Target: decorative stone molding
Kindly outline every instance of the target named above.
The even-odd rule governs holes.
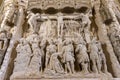
[[[89,0],[90,1],[86,0],[82,1],[83,0],[36,0],[38,1],[34,0],[29,0],[28,3],[28,8],[29,10],[33,8],[39,8],[43,10],[45,10],[51,7],[55,8],[56,9],[62,9],[66,7],[72,7],[76,9],[78,9],[82,7],[85,7],[90,8],[91,6],[91,1]]]

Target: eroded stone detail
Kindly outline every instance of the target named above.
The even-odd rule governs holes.
[[[80,78],[84,75],[84,78],[89,77],[93,78],[95,77],[100,78],[103,76],[107,78],[112,78],[111,74],[116,77],[120,77],[120,64],[119,66],[120,58],[120,30],[119,32],[120,27],[118,18],[119,18],[115,11],[115,8],[119,12],[118,8],[111,5],[115,2],[111,0],[103,0],[99,0],[93,1],[95,0],[88,1],[76,0],[70,1],[72,0],[60,0],[62,1],[56,0],[38,0],[36,3],[36,0],[19,0],[15,2],[8,0],[9,4],[5,4],[6,7],[4,11],[5,13],[2,20],[0,30],[0,65],[4,64],[3,61],[5,54],[10,52],[12,54],[8,56],[10,56],[16,52],[16,57],[14,56],[15,59],[11,61],[14,65],[13,72],[10,77],[10,80],[17,80],[17,78],[32,78],[30,77],[44,79],[53,78],[51,79],[60,78],[72,78],[76,77]],[[14,42],[9,44],[10,40]],[[110,58],[110,61],[106,60]],[[113,70],[114,71],[110,71],[110,69]],[[103,15],[103,13],[107,15]],[[11,46],[12,44],[12,48],[10,48]],[[100,11],[105,10],[102,12]],[[110,65],[108,64],[113,63]],[[112,58],[113,55],[113,60]]]

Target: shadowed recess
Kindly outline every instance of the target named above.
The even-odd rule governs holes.
[[[72,7],[66,7],[60,10],[62,11],[60,12],[70,14],[74,13],[75,9]]]
[[[76,11],[80,13],[84,13],[89,9],[86,7],[82,7],[76,10]]]
[[[110,25],[113,21],[113,19],[108,19],[103,22],[107,25]]]
[[[30,10],[34,13],[42,13],[42,10],[38,8],[34,8]]]
[[[46,14],[55,14],[59,11],[58,10],[52,7],[51,7],[44,11]]]

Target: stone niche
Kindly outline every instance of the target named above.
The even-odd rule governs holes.
[[[120,78],[120,55],[119,51],[120,43],[119,22],[117,18],[113,9],[119,9],[111,5],[116,3],[114,1],[108,4],[109,0],[88,0],[31,0],[17,0],[12,2],[11,0],[4,0],[10,4],[4,3],[7,7],[4,7],[3,12],[5,12],[1,21],[0,32],[0,61],[1,67],[0,76],[1,80],[56,80],[54,79],[61,80],[111,80],[114,78]]]

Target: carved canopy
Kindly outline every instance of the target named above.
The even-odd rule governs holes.
[[[63,9],[67,7],[76,9],[85,8],[90,9],[91,7],[91,0],[28,0],[28,10],[30,10],[34,8],[37,8],[41,10],[46,10],[50,8],[53,8],[58,10]]]

